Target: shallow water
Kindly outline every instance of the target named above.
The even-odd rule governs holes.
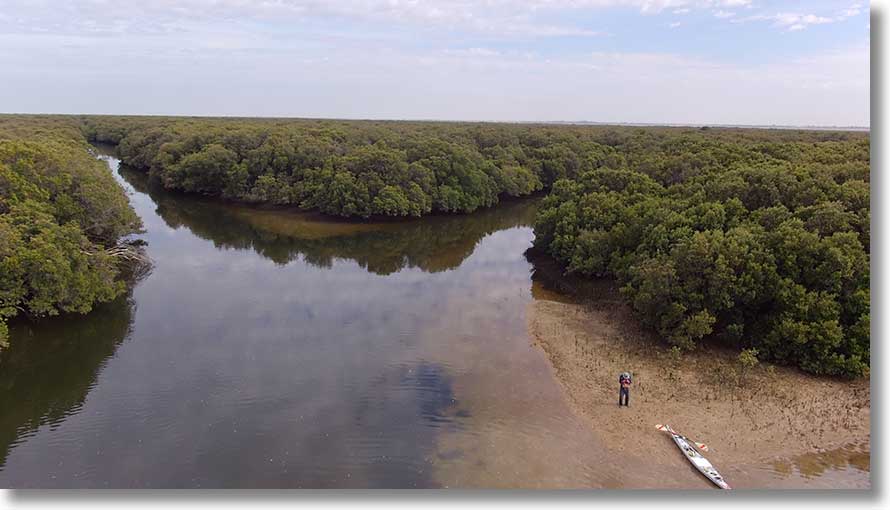
[[[165,192],[150,184],[143,174],[119,166],[116,158],[105,156],[144,222],[153,270],[130,294],[87,315],[11,324],[12,345],[0,358],[0,487],[29,487],[363,487],[701,487],[687,472],[663,471],[656,477],[622,467],[645,464],[644,457],[612,453],[570,409],[542,351],[531,344],[526,332],[526,305],[533,299],[559,299],[559,294],[532,282],[532,265],[523,254],[531,244],[536,199],[511,202],[476,214],[380,224],[335,222],[311,215],[223,204]],[[810,477],[805,468],[752,470],[753,480],[808,486],[808,480],[832,481],[832,473],[848,473],[847,467],[833,465]]]

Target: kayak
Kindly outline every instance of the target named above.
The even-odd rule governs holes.
[[[706,458],[701,455],[696,447],[707,451],[707,447],[700,443],[696,443],[681,435],[675,431],[668,425],[656,425],[656,428],[671,435],[672,439],[687,459],[695,467],[707,478],[716,485],[722,489],[732,489],[714,467]]]

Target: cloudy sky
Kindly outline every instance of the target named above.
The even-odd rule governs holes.
[[[852,1],[686,0],[253,0],[3,0],[0,16],[0,112],[12,112],[287,116],[352,118],[746,124],[869,126],[869,3]]]

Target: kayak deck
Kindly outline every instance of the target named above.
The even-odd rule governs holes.
[[[700,472],[713,483],[722,489],[732,489],[729,485],[712,464],[703,456],[699,452],[697,448],[693,446],[692,441],[676,432],[667,425],[656,425],[656,428],[670,434],[672,439],[690,463]]]

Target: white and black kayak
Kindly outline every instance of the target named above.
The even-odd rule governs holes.
[[[714,467],[698,450],[709,451],[706,445],[692,441],[676,432],[668,425],[657,424],[656,428],[671,435],[673,440],[687,459],[691,463],[706,477],[716,485],[723,489],[732,489]]]

